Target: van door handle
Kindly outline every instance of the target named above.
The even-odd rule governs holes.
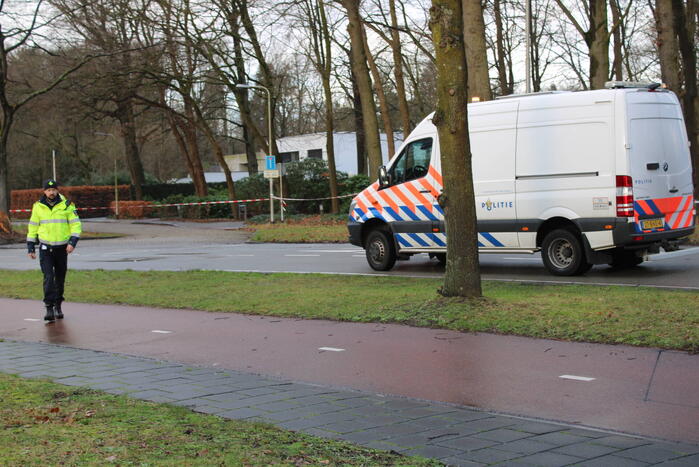
[[[674,187],[668,191],[671,193],[675,193],[679,191],[678,188]]]
[[[647,169],[650,170],[655,170],[659,169],[660,166],[658,162],[654,162],[652,163],[648,163],[647,165]]]
[[[419,190],[420,193],[432,193],[431,190]]]

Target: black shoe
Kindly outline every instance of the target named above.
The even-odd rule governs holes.
[[[55,313],[55,318],[58,319],[63,319],[64,317],[63,313],[61,309],[61,305],[60,303],[54,306]]]
[[[53,322],[55,319],[55,313],[54,306],[52,305],[47,305],[46,308],[46,315],[44,316],[44,320],[49,322]]]

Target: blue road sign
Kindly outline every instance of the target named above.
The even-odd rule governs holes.
[[[265,170],[276,170],[276,158],[273,154],[272,156],[265,156],[266,164]]]

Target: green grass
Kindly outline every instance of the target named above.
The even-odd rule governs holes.
[[[248,223],[248,230],[254,231],[251,241],[279,243],[346,243],[348,239],[348,232],[346,224],[346,216],[330,215],[316,216],[290,216],[282,223],[271,224],[264,222],[259,222],[259,219],[253,218]]]
[[[359,322],[401,323],[414,326],[498,333],[576,341],[626,344],[699,352],[699,293],[636,287],[565,285],[539,285],[493,282],[484,282],[484,298],[480,300],[445,299],[436,294],[442,280],[413,278],[295,274],[236,273],[213,271],[159,272],[115,271],[72,271],[68,274],[66,296],[69,301],[176,308]],[[41,299],[41,271],[18,271],[0,270],[1,295],[14,298]]]
[[[253,227],[255,231],[250,240],[260,242],[283,243],[346,243],[348,240],[348,233],[346,225],[311,225],[289,224],[258,224]]]
[[[283,430],[264,424],[230,420],[194,413],[184,408],[146,402],[100,392],[0,374],[0,465],[44,466],[49,465],[86,465],[209,466],[213,465],[258,466],[297,466],[302,465],[325,466],[364,466],[387,465],[436,466],[441,464],[435,461],[401,456]]]

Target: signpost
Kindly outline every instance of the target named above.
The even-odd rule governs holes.
[[[269,179],[269,188],[270,192],[269,196],[270,200],[270,222],[273,223],[274,221],[274,214],[273,191],[273,179],[279,177],[279,170],[276,166],[276,157],[273,155],[269,156],[265,156],[265,164],[264,177]]]

